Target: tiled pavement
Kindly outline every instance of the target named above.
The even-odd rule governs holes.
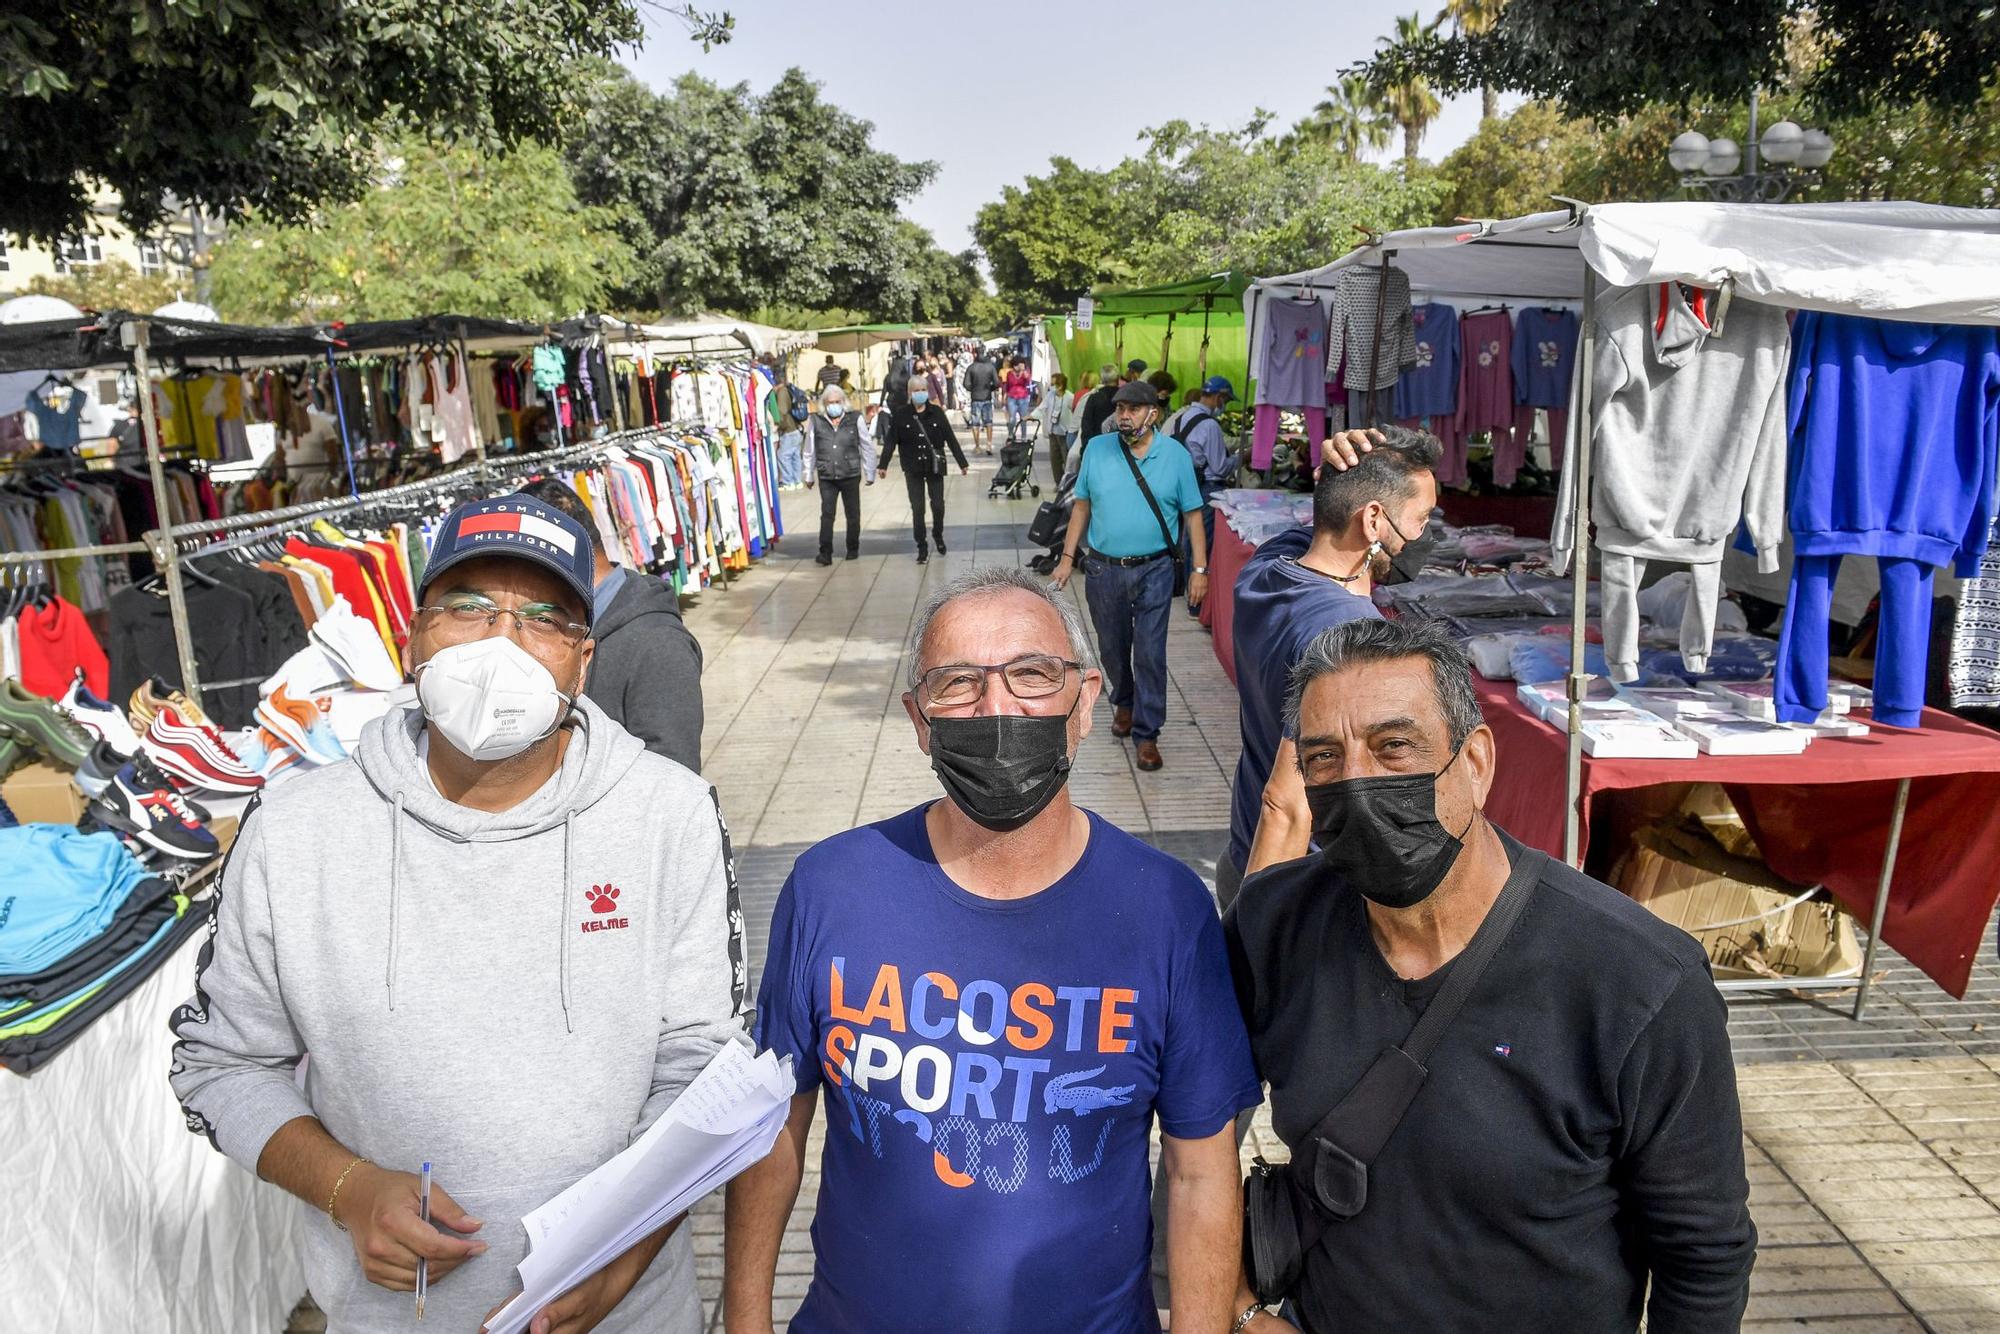
[[[1968,1000],[1957,1003],[1887,950],[1867,1021],[1849,1020],[1844,996],[1736,998],[1731,1004],[1752,1196],[1761,1244],[1747,1329],[1957,1333],[2000,1330],[2000,966],[1983,953]],[[796,528],[774,556],[728,586],[709,590],[686,618],[706,649],[704,767],[732,824],[754,963],[760,964],[771,906],[796,854],[817,839],[934,797],[938,791],[901,708],[907,633],[924,587],[973,563],[1021,562],[1035,553],[1019,544],[1035,502],[984,499],[991,461],[977,459],[973,479],[950,482],[947,556],[914,565],[900,478],[865,489],[862,558],[815,566],[817,495],[788,492],[784,507]],[[1109,736],[1109,702],[1102,703],[1071,782],[1083,803],[1211,876],[1226,824],[1229,779],[1239,747],[1234,693],[1198,624],[1176,612],[1170,638],[1171,693],[1162,772],[1138,773],[1128,745]],[[779,1265],[778,1315],[794,1310],[812,1270],[808,1232],[819,1161],[816,1146]],[[721,1209],[712,1199],[691,1220],[712,1329],[720,1329]],[[1261,1117],[1244,1154],[1284,1155]]]

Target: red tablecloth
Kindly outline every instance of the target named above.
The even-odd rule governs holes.
[[[1865,922],[1872,910],[1898,779],[1913,780],[1882,938],[1955,996],[1963,997],[2000,884],[2000,733],[1927,709],[1921,730],[1874,727],[1866,738],[1818,738],[1803,755],[1784,757],[1707,757],[1681,761],[1583,759],[1584,843],[1588,847],[1591,798],[1597,793],[1672,783],[1723,783],[1774,871],[1796,882],[1823,884]],[[1512,683],[1475,679],[1483,709],[1496,737],[1500,767],[1485,809],[1489,817],[1520,840],[1560,857],[1563,846],[1566,736],[1526,712]]]
[[[1233,683],[1236,679],[1233,656],[1233,595],[1236,578],[1256,549],[1236,534],[1221,511],[1214,511],[1216,523],[1211,542],[1209,592],[1200,612],[1200,622],[1211,630],[1214,650],[1225,672]]]

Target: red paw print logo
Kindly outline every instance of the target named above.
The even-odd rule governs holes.
[[[616,911],[616,902],[619,896],[619,891],[615,886],[607,885],[594,886],[586,892],[586,897],[592,912],[599,914],[608,914]]]

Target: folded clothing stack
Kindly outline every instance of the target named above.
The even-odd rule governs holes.
[[[168,879],[149,874],[115,832],[86,833],[67,825],[29,824],[0,829],[0,907],[0,1065],[23,1075],[48,1061],[145,980],[208,918],[208,905],[192,906]]]

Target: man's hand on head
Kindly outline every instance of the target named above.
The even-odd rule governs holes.
[[[1332,466],[1338,473],[1358,465],[1362,455],[1372,452],[1375,445],[1386,441],[1383,433],[1373,428],[1362,428],[1333,433],[1322,445],[1321,467]]]

